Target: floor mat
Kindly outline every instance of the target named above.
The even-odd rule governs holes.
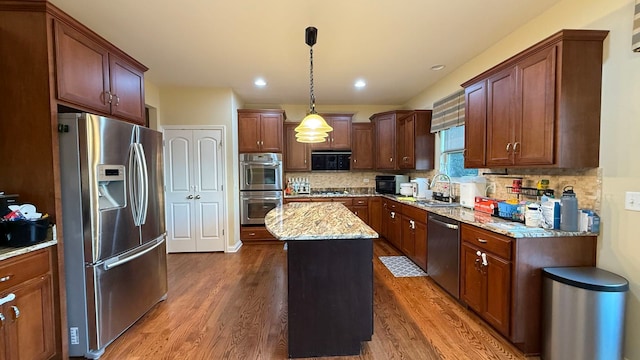
[[[405,256],[379,256],[380,260],[395,277],[406,277],[427,276],[427,274],[410,260]]]

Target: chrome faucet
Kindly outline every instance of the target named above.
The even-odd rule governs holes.
[[[435,183],[437,178],[442,177],[446,178],[445,179],[448,183],[448,193],[449,203],[453,203],[452,190],[452,186],[451,177],[446,174],[442,173],[438,173],[432,178],[431,183],[429,189],[431,190],[433,187]]]

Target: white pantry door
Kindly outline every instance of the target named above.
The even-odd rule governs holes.
[[[165,178],[166,189],[167,243],[169,252],[201,252],[224,251],[226,242],[224,228],[225,219],[224,198],[224,158],[222,142],[223,134],[222,129],[204,130],[165,129]]]

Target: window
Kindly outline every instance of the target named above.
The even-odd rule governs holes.
[[[453,178],[465,176],[477,176],[479,170],[475,169],[464,169],[464,124],[463,126],[453,127],[439,132],[441,148],[440,167],[440,172],[444,173]]]

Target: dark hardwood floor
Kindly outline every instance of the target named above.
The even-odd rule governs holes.
[[[287,314],[286,253],[280,244],[275,245],[245,245],[235,254],[210,253],[172,254],[168,255],[169,289],[168,299],[155,307],[124,334],[108,346],[101,360],[144,359],[287,359]],[[379,260],[378,256],[397,255],[398,251],[382,239],[374,242],[374,334],[372,340],[363,344],[361,355],[335,359],[525,359],[523,355],[475,316],[439,288],[428,277],[395,278]]]

